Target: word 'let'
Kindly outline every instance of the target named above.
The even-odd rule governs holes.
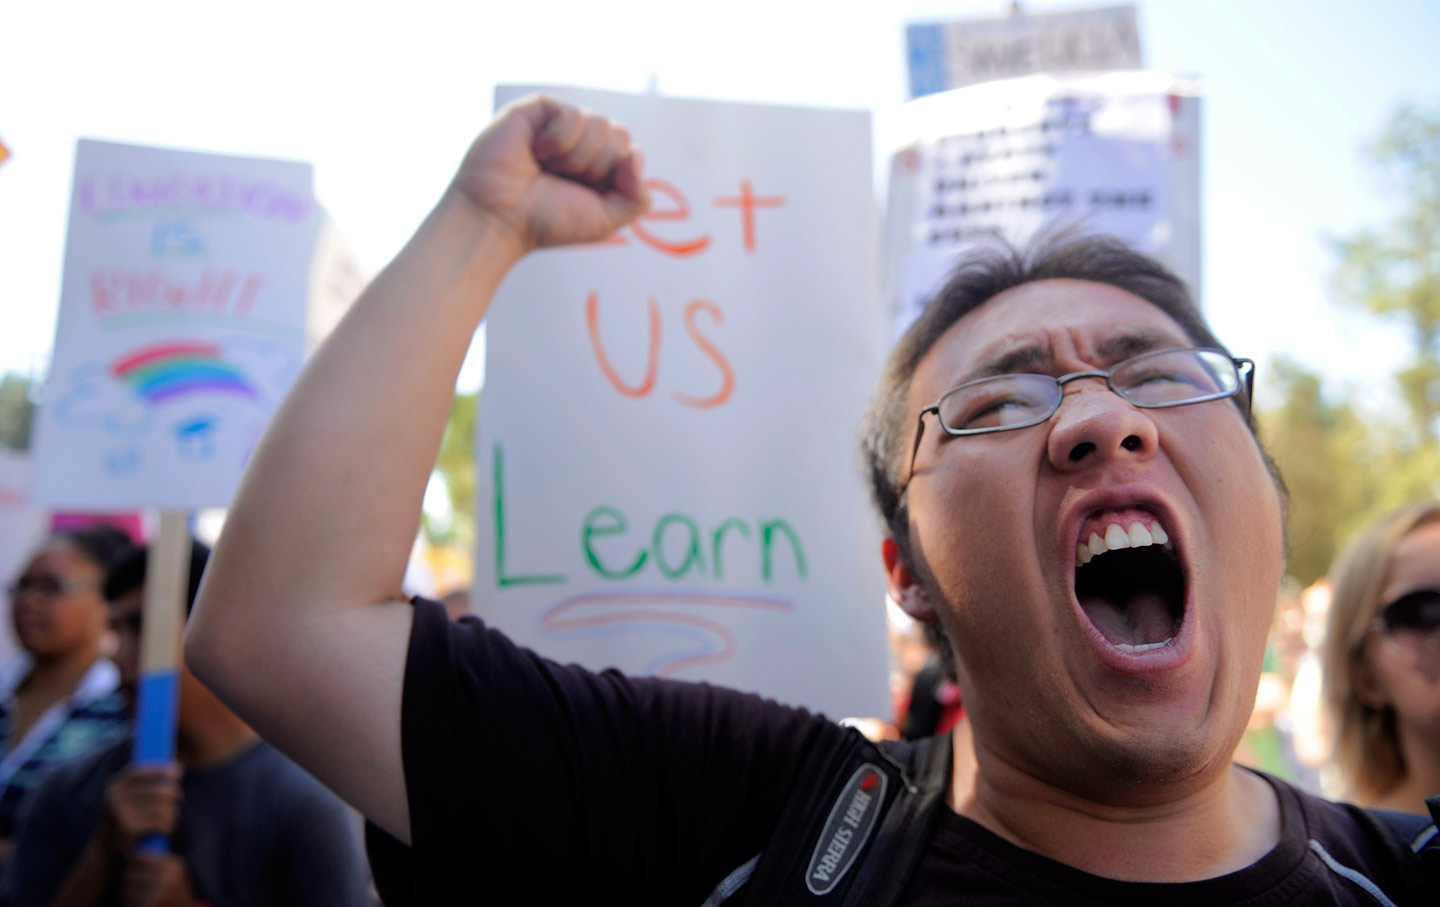
[[[708,232],[697,233],[679,229],[692,217],[692,208],[686,196],[671,183],[658,179],[650,179],[645,184],[652,197],[652,209],[631,223],[628,228],[595,245],[604,247],[629,244],[627,232],[646,246],[670,256],[687,257],[702,253],[711,246],[712,238]],[[754,254],[758,244],[757,212],[785,207],[787,199],[781,195],[757,195],[750,180],[742,178],[737,195],[715,197],[712,206],[719,209],[733,209],[739,212],[742,244],[747,254]]]

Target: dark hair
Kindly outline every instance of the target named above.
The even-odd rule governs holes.
[[[137,546],[128,533],[112,524],[98,523],[83,529],[67,530],[56,533],[51,540],[69,544],[104,575],[117,563],[135,551]]]
[[[111,602],[142,587],[146,581],[149,547],[142,547],[133,551],[110,570],[105,579],[103,593],[106,600]],[[197,540],[191,539],[186,612],[188,616],[193,609],[202,575],[210,554],[210,548]]]

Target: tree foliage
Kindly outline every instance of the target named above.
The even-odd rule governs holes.
[[[1288,573],[1307,585],[1325,574],[1336,550],[1365,517],[1379,481],[1374,466],[1379,453],[1374,449],[1364,421],[1346,400],[1328,401],[1319,377],[1292,360],[1280,359],[1269,364],[1270,383],[1278,387],[1284,402],[1276,408],[1259,414],[1263,434],[1290,493],[1287,517]]]
[[[1403,324],[1410,338],[1412,358],[1396,375],[1401,397],[1407,406],[1418,446],[1434,445],[1437,435],[1437,419],[1440,415],[1440,111],[1404,106],[1395,112],[1375,142],[1367,150],[1367,156],[1380,173],[1385,190],[1400,205],[1396,215],[1379,228],[1360,231],[1338,242],[1339,265],[1334,279],[1339,299]]]
[[[1290,360],[1270,364],[1284,402],[1259,416],[1269,446],[1290,491],[1288,538],[1290,549],[1289,573],[1306,584],[1323,575],[1340,546],[1368,519],[1416,499],[1440,495],[1440,446],[1436,440],[1440,419],[1440,112],[1405,106],[1397,110],[1367,152],[1394,204],[1394,215],[1377,228],[1360,230],[1335,243],[1334,287],[1339,301],[1405,326],[1410,355],[1391,375],[1405,412],[1361,412],[1351,400],[1334,396],[1318,376]]]
[[[477,393],[455,395],[437,459],[436,470],[443,480],[453,509],[453,517],[442,526],[428,514],[422,516],[422,527],[427,540],[433,545],[456,547],[468,551],[474,544],[475,532],[476,457],[475,432],[479,397]]]
[[[0,379],[0,449],[23,451],[29,448],[34,409],[32,398],[35,387],[35,381],[18,374],[6,372]]]

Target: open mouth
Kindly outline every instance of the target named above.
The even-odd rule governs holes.
[[[1162,648],[1178,634],[1184,617],[1185,585],[1183,570],[1163,526],[1151,516],[1117,518],[1112,514],[1088,522],[1077,548],[1075,593],[1082,610],[1099,633],[1114,647],[1125,652],[1137,653]]]

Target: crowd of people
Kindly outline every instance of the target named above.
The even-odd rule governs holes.
[[[117,529],[104,525],[52,537],[30,560],[10,589],[13,625],[27,656],[0,709],[0,726],[13,721],[0,752],[24,761],[25,774],[12,776],[6,789],[5,861],[0,868],[0,903],[11,905],[334,905],[361,907],[373,903],[357,817],[328,790],[262,740],[181,664],[175,765],[132,765],[134,742],[131,726],[140,662],[139,654],[148,553]],[[192,606],[210,551],[194,541],[188,561],[188,604]],[[162,836],[167,845],[157,850],[141,846],[151,836]],[[58,684],[63,688],[42,700],[38,696]]]
[[[892,352],[860,441],[885,535],[879,557],[893,603],[927,631],[896,740],[877,743],[820,715],[716,687],[590,671],[545,660],[476,620],[402,593],[404,569],[459,366],[496,285],[532,249],[601,240],[648,207],[640,154],[621,125],[540,96],[512,104],[478,137],[436,209],[312,360],[256,450],[213,557],[195,547],[176,767],[130,768],[124,692],[133,685],[144,550],[98,550],[76,533],[47,541],[10,588],[16,633],[29,658],[0,703],[7,854],[0,894],[9,903],[360,903],[370,896],[354,825],[335,794],[363,814],[373,882],[387,903],[623,904],[836,903],[1434,903],[1440,783],[1440,505],[1418,503],[1367,528],[1336,562],[1320,655],[1301,640],[1316,621],[1282,595],[1284,486],[1254,434],[1251,363],[1224,350],[1180,282],[1161,265],[1104,236],[1057,235],[1023,249],[994,246],[968,257]],[[1314,793],[1332,760],[1343,786],[1332,801]],[[1297,734],[1306,684],[1325,707]],[[137,839],[167,833],[169,853],[136,850]]]

